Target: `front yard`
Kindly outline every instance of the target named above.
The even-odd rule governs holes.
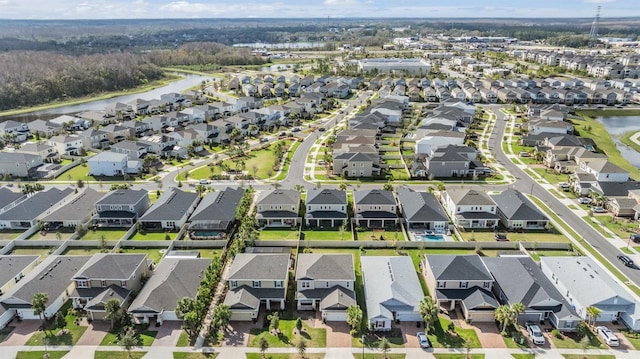
[[[158,332],[156,331],[152,331],[146,330],[148,331],[143,331],[137,332],[138,342],[140,346],[151,346],[154,341],[156,336]],[[102,346],[116,346],[120,345],[119,342],[119,333],[107,332],[107,333],[100,344]]]
[[[463,329],[456,326],[452,332],[449,328],[451,321],[443,317],[439,317],[439,321],[435,322],[428,334],[429,339],[433,347],[440,348],[464,348],[467,342],[470,348],[481,348],[480,342],[474,330],[472,329]]]
[[[46,329],[47,330],[35,332],[25,344],[29,346],[40,346],[45,345],[43,341],[46,337],[47,342],[46,344],[51,346],[68,345],[74,345],[86,331],[87,327],[76,324],[76,321],[79,320],[75,313],[71,308],[71,302],[67,301],[66,305],[63,305],[59,312],[65,314],[65,323],[64,327],[55,327],[53,323],[48,323]]]
[[[298,341],[300,337],[304,338],[308,347],[318,347],[322,348],[326,347],[326,330],[323,328],[312,328],[303,322],[303,328],[301,334],[294,334],[295,325],[296,319],[280,319],[279,325],[280,333],[279,335],[274,335],[269,332],[269,328],[258,328],[250,330],[249,346],[254,347],[259,347],[260,338],[264,337],[268,342],[270,347],[294,347]]]

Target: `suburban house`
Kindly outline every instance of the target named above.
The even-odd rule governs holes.
[[[188,218],[195,209],[200,200],[200,195],[194,192],[186,192],[174,187],[173,187],[163,193],[151,207],[140,217],[139,221],[146,230],[179,230],[186,222]]]
[[[640,330],[640,309],[638,304],[628,292],[613,278],[607,274],[595,261],[588,257],[540,257],[540,266],[542,271],[572,306],[577,314],[584,319],[588,318],[587,308],[592,306],[600,309],[600,314],[597,320],[601,322],[609,322],[622,320],[629,328],[635,331]]]
[[[0,296],[1,296],[9,292],[18,283],[22,280],[24,276],[30,272],[39,263],[37,255],[0,255],[0,267],[4,270],[0,274]],[[5,328],[8,323],[12,320],[15,315],[14,311],[5,309],[1,304],[0,307],[0,329]]]
[[[78,136],[72,135],[58,135],[53,137],[52,137],[46,141],[48,145],[53,146],[60,155],[68,155],[77,156],[79,155],[84,144],[84,140]]]
[[[393,322],[422,322],[422,318],[419,312],[419,302],[425,297],[412,261],[409,256],[362,256],[361,264],[367,312],[367,321],[372,331],[386,331],[391,330]]]
[[[478,151],[472,147],[464,145],[448,145],[435,149],[426,160],[426,166],[429,175],[438,178],[475,176],[474,175],[484,174],[484,166],[481,162],[477,160],[478,156]]]
[[[262,302],[268,312],[272,310],[272,302],[278,303],[275,310],[285,310],[286,291],[288,283],[288,272],[290,265],[290,254],[252,253],[243,253],[236,255],[227,277],[229,288],[223,303],[231,308],[231,321],[242,321],[257,320]]]
[[[380,174],[380,157],[377,150],[368,152],[351,151],[334,154],[333,161],[333,174],[348,177],[372,177]]]
[[[110,151],[127,155],[128,160],[132,160],[137,161],[149,152],[150,146],[146,144],[139,142],[129,140],[125,140],[110,146]]]
[[[56,162],[60,160],[60,154],[56,151],[54,147],[45,143],[39,142],[29,142],[22,145],[19,149],[14,152],[19,153],[23,153],[27,154],[36,155],[40,157],[45,162],[51,163],[52,162]]]
[[[497,213],[501,223],[504,227],[510,230],[517,229],[535,229],[539,230],[547,228],[549,221],[548,217],[543,213],[522,193],[514,189],[508,189],[491,197],[497,206]]]
[[[148,276],[148,266],[146,254],[131,254],[97,253],[92,256],[75,274],[72,278],[75,288],[69,295],[73,307],[86,310],[91,320],[105,319],[105,304],[112,299],[116,299],[125,307],[132,292],[138,292],[141,287],[141,280]]]
[[[0,298],[1,307],[7,311],[9,316],[16,317],[25,320],[35,320],[40,319],[40,315],[35,315],[32,305],[32,299],[36,293],[43,293],[47,294],[49,299],[42,317],[48,318],[52,318],[67,301],[70,293],[74,290],[75,286],[72,280],[73,277],[81,267],[91,259],[91,256],[72,256],[48,255],[35,269],[30,272],[6,294]]]
[[[20,192],[13,192],[10,188],[6,187],[0,187],[0,214],[10,209],[19,203],[27,198],[27,195]]]
[[[584,160],[579,163],[580,170],[594,175],[597,181],[608,182],[624,182],[629,180],[629,172],[612,163],[606,157],[601,159]]]
[[[494,278],[493,292],[502,304],[507,305],[522,303],[525,309],[518,317],[518,322],[524,325],[527,321],[540,322],[548,319],[555,328],[562,331],[575,331],[577,326],[581,319],[575,312],[572,306],[562,295],[554,285],[543,273],[539,266],[529,256],[507,256],[505,257],[486,257],[482,259]]]
[[[393,228],[398,225],[399,221],[397,213],[397,204],[392,191],[379,190],[375,189],[371,190],[360,190],[354,191],[354,207],[355,225],[359,227],[374,228]]]
[[[96,176],[122,176],[126,173],[132,173],[128,166],[130,162],[136,162],[134,161],[128,161],[128,157],[127,154],[105,151],[91,157],[87,160],[89,168],[89,174]]]
[[[0,152],[0,175],[7,175],[13,177],[34,177],[37,168],[43,164],[43,158],[38,155],[15,152]]]
[[[9,139],[13,142],[19,143],[20,142],[26,141],[30,134],[30,130],[28,124],[12,120],[7,120],[0,123],[0,137],[7,139]]]
[[[348,220],[347,204],[348,206],[346,191],[342,191],[333,189],[308,189],[305,205],[306,209],[305,216],[305,224],[310,227],[338,227]]]
[[[191,237],[224,237],[231,229],[235,220],[237,209],[245,192],[243,188],[233,188],[229,187],[224,190],[208,193],[199,203],[189,220],[190,222],[189,229]]]
[[[137,190],[127,189],[111,191],[96,203],[96,213],[93,219],[94,223],[102,227],[131,227],[137,221],[139,217],[143,215],[150,205],[150,201],[147,190],[143,189]]]
[[[157,266],[150,277],[129,307],[128,312],[133,318],[136,323],[149,323],[154,319],[160,326],[165,321],[180,321],[176,312],[177,302],[184,297],[194,298],[207,268],[211,263],[211,259],[191,258],[163,258]]]
[[[454,311],[458,305],[466,320],[480,322],[491,322],[495,320],[494,311],[498,307],[498,303],[492,291],[494,279],[479,255],[425,255],[422,265],[423,272],[429,291],[439,307],[442,307],[449,311]]]
[[[492,229],[497,227],[498,223],[498,219],[496,205],[489,195],[483,192],[471,189],[449,189],[442,194],[441,200],[445,209],[455,225],[464,228],[481,228]]]
[[[257,211],[256,218],[260,226],[275,227],[280,227],[285,226],[290,227],[297,226],[301,220],[299,216],[300,205],[301,199],[300,192],[295,190],[290,190],[277,189],[262,193],[258,200],[256,205]]]
[[[327,321],[347,321],[346,311],[349,306],[356,304],[354,260],[352,254],[299,254],[297,258],[295,277],[297,287],[296,296],[297,310],[319,310],[323,319]]]
[[[37,225],[38,220],[49,214],[55,210],[61,205],[65,203],[67,199],[75,190],[68,187],[63,190],[53,188],[33,194],[0,213],[0,229],[28,229]]]
[[[423,192],[416,192],[411,189],[402,187],[397,190],[397,198],[400,209],[408,230],[431,230],[439,232],[443,232],[448,229],[449,219],[446,213],[433,193]]]
[[[80,225],[84,225],[89,223],[95,213],[96,204],[105,194],[97,191],[91,188],[86,188],[76,195],[66,203],[41,219],[45,230],[56,230],[63,227],[70,228],[74,228]]]

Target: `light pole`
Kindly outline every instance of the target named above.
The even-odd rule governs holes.
[[[365,353],[365,335],[362,335],[361,339],[362,343],[362,358],[364,359]]]

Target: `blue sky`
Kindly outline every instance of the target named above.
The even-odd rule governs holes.
[[[640,0],[458,0],[440,1],[428,0],[281,0],[277,1],[241,0],[0,0],[0,18],[19,19],[89,19],[128,18],[245,18],[256,17],[271,18],[294,17],[312,18],[341,17],[531,17],[593,17],[598,4],[603,6],[602,17],[640,16]]]

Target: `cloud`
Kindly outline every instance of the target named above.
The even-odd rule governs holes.
[[[612,3],[616,1],[617,0],[584,0],[585,3],[597,4]]]

